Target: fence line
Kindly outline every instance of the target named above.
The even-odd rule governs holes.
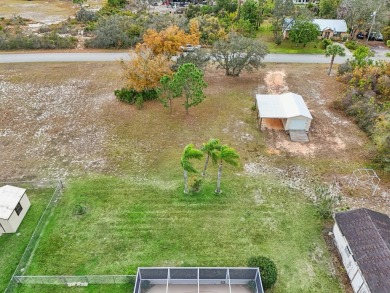
[[[78,286],[86,286],[89,284],[117,284],[134,283],[136,276],[134,275],[85,275],[83,276],[14,276],[14,281],[19,284],[36,284],[55,285]]]
[[[0,186],[5,185],[13,185],[11,184],[18,185],[30,185],[33,187],[42,187],[55,186],[62,179],[51,179],[35,181],[29,181],[27,180],[21,181],[16,178],[10,178],[6,179],[4,178],[0,178]]]
[[[58,180],[55,190],[50,200],[42,214],[38,222],[27,246],[12,276],[4,293],[12,293],[16,285],[15,276],[22,276],[26,270],[37,247],[41,236],[45,227],[47,226],[48,219],[52,212],[61,194],[64,187],[62,181]],[[19,181],[14,183],[20,183]]]

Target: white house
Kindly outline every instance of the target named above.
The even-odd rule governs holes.
[[[355,293],[390,293],[390,219],[387,215],[367,209],[362,208],[345,212],[336,213],[333,231],[335,243],[340,253],[344,267],[351,281],[352,287]]]
[[[12,233],[16,232],[23,219],[27,212],[31,204],[26,194],[26,189],[8,185],[0,187],[0,233]]]
[[[300,95],[291,92],[278,95],[264,95],[256,94],[256,104],[258,111],[258,119],[260,119],[260,128],[261,128],[263,119],[280,119],[283,125],[284,130],[288,131],[295,130],[300,130],[309,131],[311,123],[312,117],[303,99]]]
[[[344,36],[348,36],[348,30],[346,22],[344,19],[314,19],[311,21],[315,24],[317,24],[320,30],[320,36],[323,38],[341,38]],[[294,20],[290,18],[286,18],[283,32],[283,36],[284,38],[288,38],[288,34],[294,22]]]

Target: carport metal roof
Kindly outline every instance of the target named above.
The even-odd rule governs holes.
[[[256,100],[259,116],[261,118],[288,118],[300,116],[306,117],[312,120],[312,117],[302,97],[302,96],[290,92],[278,95],[264,95],[256,94]]]

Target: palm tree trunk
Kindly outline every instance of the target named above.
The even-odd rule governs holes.
[[[220,186],[221,181],[222,169],[222,164],[223,164],[221,160],[219,166],[218,170],[217,183],[217,187],[215,191],[215,193],[221,193]]]
[[[202,176],[205,176],[206,175],[206,171],[208,164],[210,156],[208,153],[205,163],[204,168],[204,169],[202,173]]]
[[[188,191],[188,175],[186,170],[184,170],[184,193],[186,193],[187,195]]]
[[[332,55],[331,61],[328,73],[329,76],[331,73],[331,71],[333,64],[335,56],[336,55]]]

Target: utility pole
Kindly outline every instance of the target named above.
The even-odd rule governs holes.
[[[367,46],[368,42],[368,41],[371,35],[372,29],[375,23],[376,16],[377,10],[375,10],[372,15],[373,16],[373,20],[371,24],[371,26],[369,32],[367,36],[366,43]]]

